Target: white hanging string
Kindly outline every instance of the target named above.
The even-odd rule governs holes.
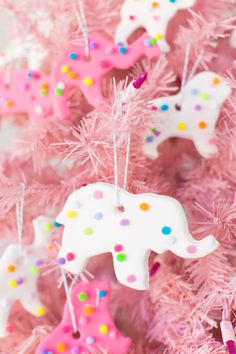
[[[191,80],[195,74],[197,69],[200,64],[201,61],[203,57],[203,53],[205,52],[201,51],[202,52],[198,55],[196,60],[192,68],[188,77],[187,81]]]
[[[71,299],[70,295],[70,291],[68,285],[66,277],[65,272],[62,266],[61,268],[60,266],[61,270],[62,278],[65,291],[68,305],[71,318],[72,325],[73,329],[73,333],[79,332],[78,331],[76,323],[76,319],[73,305]]]
[[[131,137],[129,133],[127,139],[126,157],[125,166],[124,177],[124,181],[123,186],[124,190],[126,190],[127,184],[128,173],[128,169],[130,154]]]
[[[25,183],[22,183],[21,186],[21,191],[20,202],[19,200],[16,204],[16,214],[17,230],[18,240],[19,252],[20,256],[22,256],[23,250],[23,218],[24,200],[26,186]]]
[[[84,5],[83,0],[78,0],[80,12],[76,11],[75,12],[76,17],[79,24],[80,24],[84,39],[85,45],[85,56],[88,57],[89,57],[90,53],[89,46],[89,42],[88,29],[86,17],[84,9]]]
[[[186,48],[184,64],[183,69],[182,79],[181,84],[180,94],[181,96],[180,105],[181,107],[184,99],[183,90],[185,86],[187,80],[187,76],[189,60],[190,56],[191,45],[192,44],[188,43]]]

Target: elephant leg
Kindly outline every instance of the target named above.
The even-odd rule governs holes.
[[[193,140],[195,146],[200,155],[201,155],[206,158],[210,158],[218,153],[218,149],[214,141],[214,133],[210,134],[199,134],[199,135],[194,137]]]
[[[31,298],[29,299],[28,297],[20,300],[21,303],[25,310],[32,314],[33,315],[39,317],[44,315],[45,313],[46,315],[46,309],[42,303],[41,302],[36,292],[33,292]]]
[[[119,282],[131,288],[139,290],[146,290],[149,286],[149,276],[148,263],[149,251],[141,250],[135,250],[127,250],[127,253],[123,252],[119,253],[113,253],[114,265],[115,273],[117,278]]]
[[[2,338],[6,337],[9,333],[8,334],[7,328],[8,320],[10,312],[12,305],[12,301],[8,301],[0,300],[0,337]]]

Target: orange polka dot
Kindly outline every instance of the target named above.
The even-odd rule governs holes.
[[[207,125],[206,122],[202,121],[198,123],[199,128],[201,129],[205,129]]]
[[[92,315],[95,311],[95,309],[93,307],[89,306],[85,306],[83,310],[84,314],[88,316]]]
[[[76,72],[71,71],[68,73],[68,77],[71,79],[76,79],[78,76]]]
[[[14,272],[15,270],[15,266],[13,265],[9,265],[7,269],[8,269],[8,272]]]
[[[66,345],[63,343],[58,343],[57,346],[57,351],[60,352],[64,352],[66,349]]]
[[[220,83],[220,79],[217,77],[213,79],[213,83],[214,85],[218,85]]]
[[[152,2],[151,6],[153,7],[151,8],[155,8],[159,6],[158,2]]]
[[[145,203],[141,203],[140,205],[140,209],[143,211],[146,211],[150,209],[150,208],[149,204]]]

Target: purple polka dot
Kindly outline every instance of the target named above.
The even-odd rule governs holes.
[[[136,276],[134,275],[131,275],[127,276],[127,281],[130,283],[132,283],[136,281]]]
[[[197,249],[197,247],[193,245],[191,245],[187,247],[187,252],[192,254],[195,253],[196,253]]]
[[[24,281],[23,278],[19,277],[18,279],[17,277],[17,284],[19,285],[23,284]]]
[[[128,226],[130,223],[131,222],[127,219],[121,219],[120,221],[120,225],[123,226]]]
[[[160,131],[156,130],[155,129],[154,134],[156,136],[158,136],[162,133]]]
[[[65,264],[66,262],[65,258],[61,257],[59,258],[58,259],[58,264],[61,265]]]
[[[95,199],[102,199],[103,197],[103,193],[100,191],[95,191],[94,194],[93,193]]]
[[[195,110],[197,111],[201,111],[202,110],[202,106],[198,104],[195,106]]]
[[[43,264],[43,260],[42,259],[38,259],[36,262],[37,267],[38,266],[42,266]]]

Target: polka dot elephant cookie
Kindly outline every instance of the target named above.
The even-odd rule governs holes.
[[[164,52],[168,52],[170,49],[169,45],[166,40],[166,35],[168,24],[171,19],[176,13],[179,10],[189,8],[195,4],[196,0],[160,0],[156,1],[148,0],[125,0],[121,10],[121,19],[116,31],[115,38],[116,43],[127,43],[129,37],[139,28],[144,28],[151,37],[153,43],[158,43],[160,49]]]
[[[58,222],[65,225],[61,249],[57,260],[67,271],[78,275],[86,266],[90,257],[108,252],[112,252],[115,272],[118,281],[127,286],[135,289],[144,290],[149,287],[149,278],[148,261],[150,250],[160,254],[168,250],[181,257],[188,258],[197,258],[207,255],[212,252],[218,247],[218,243],[213,236],[209,236],[199,241],[194,240],[188,230],[186,217],[182,207],[174,198],[152,194],[143,194],[133,195],[122,189],[119,189],[119,195],[122,208],[117,205],[117,198],[114,186],[106,183],[95,183],[84,187],[74,192],[68,197],[63,210],[57,217]]]
[[[90,58],[84,56],[84,47],[76,46],[71,46],[64,54],[56,65],[53,73],[54,89],[54,93],[53,97],[55,114],[62,119],[70,118],[70,109],[68,105],[68,97],[69,91],[73,88],[78,87],[91,105],[95,107],[99,106],[104,99],[102,92],[101,85],[102,78],[113,69],[129,69],[143,56],[150,58],[159,58],[160,52],[157,46],[151,44],[149,35],[145,34],[129,46],[119,45],[115,45],[100,33],[92,33],[89,38]]]
[[[46,250],[50,240],[54,227],[51,218],[40,216],[33,220],[34,233],[35,235],[33,243],[28,245],[24,245],[22,256],[20,253],[20,249],[18,244],[10,244],[3,253],[0,259],[0,333],[0,337],[6,337],[12,330],[12,326],[8,323],[8,319],[12,307],[16,301],[20,301],[25,310],[36,316],[41,316],[45,314],[46,310],[39,298],[37,287],[37,283],[40,273],[40,268],[43,264],[47,254]]]
[[[52,113],[52,103],[50,79],[46,74],[38,71],[23,71],[0,72],[0,116],[22,113],[27,114],[30,120],[36,120],[45,118]]]
[[[221,108],[224,102],[231,95],[231,89],[224,80],[220,76],[213,72],[201,72],[192,79],[188,81],[182,92],[172,96],[158,98],[150,102],[151,108],[156,114],[156,119],[157,129],[155,126],[146,138],[143,148],[144,154],[148,157],[154,159],[159,156],[157,149],[160,144],[171,137],[177,137],[192,140],[199,154],[206,158],[210,158],[219,151],[215,143],[215,128],[220,114]]]
[[[71,295],[71,299],[73,306],[78,331],[73,333],[68,303],[65,304],[63,319],[56,329],[44,339],[37,349],[36,354],[54,354],[58,353],[69,354],[87,354],[99,350],[103,352],[115,354],[126,354],[131,343],[130,339],[122,336],[117,329],[112,319],[108,309],[109,296],[111,290],[108,283],[99,281],[94,281],[87,284],[80,283],[73,288]]]

